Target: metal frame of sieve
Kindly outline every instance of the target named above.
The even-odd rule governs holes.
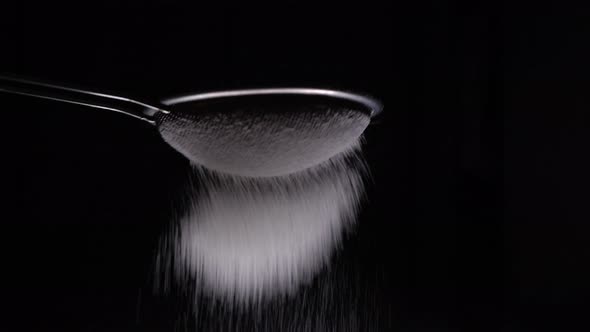
[[[162,105],[171,106],[187,102],[200,101],[221,98],[252,96],[277,95],[296,95],[328,97],[359,103],[371,110],[370,116],[373,117],[377,115],[382,111],[383,105],[377,100],[369,96],[343,91],[326,89],[310,88],[263,88],[259,89],[253,89],[233,90],[213,92],[200,93],[172,98],[163,100]]]
[[[167,113],[171,112],[162,107],[156,106],[129,98],[57,85],[11,77],[0,76],[0,92],[9,93],[57,101],[118,112],[143,120],[155,125],[154,117],[158,112]],[[344,91],[314,88],[270,88],[234,90],[200,93],[165,99],[160,103],[164,106],[171,106],[189,102],[225,98],[251,96],[291,95],[328,97],[357,103],[370,110],[370,116],[374,117],[382,111],[383,105],[377,100],[368,96]]]

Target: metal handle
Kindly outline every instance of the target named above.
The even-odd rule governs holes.
[[[0,76],[0,92],[22,95],[51,100],[108,110],[121,113],[155,124],[153,117],[159,111],[167,112],[158,107],[124,97],[117,96],[65,87],[41,82],[31,81],[23,79]]]

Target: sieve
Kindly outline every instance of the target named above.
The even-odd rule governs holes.
[[[164,141],[192,162],[219,173],[249,177],[270,177],[292,174],[325,162],[335,156],[348,150],[358,139],[374,117],[382,111],[382,103],[369,96],[341,90],[313,88],[268,88],[219,91],[193,94],[167,99],[157,103],[148,103],[125,97],[17,78],[0,76],[0,92],[23,95],[118,112],[149,123],[156,127]]]

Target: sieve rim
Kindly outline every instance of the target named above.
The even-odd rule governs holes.
[[[311,88],[294,87],[292,88],[270,88],[248,89],[217,91],[186,95],[162,100],[161,103],[167,106],[172,106],[188,102],[198,101],[212,99],[232,97],[253,96],[276,95],[294,95],[317,96],[322,96],[340,99],[358,103],[370,110],[370,116],[374,117],[382,112],[383,105],[380,101],[368,95],[355,93],[347,91],[329,89]]]

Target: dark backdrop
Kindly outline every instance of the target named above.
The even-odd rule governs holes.
[[[356,317],[359,330],[398,331],[499,331],[554,330],[584,323],[589,303],[590,217],[588,206],[589,80],[588,9],[563,3],[550,6],[489,2],[405,1],[324,5],[289,2],[273,5],[214,5],[208,2],[145,1],[56,3],[26,1],[4,5],[0,12],[1,72],[151,100],[189,92],[264,86],[321,86],[366,92],[384,101],[385,111],[366,132],[365,152],[373,177],[356,233],[347,240],[337,260],[342,301],[351,304],[333,315]],[[188,163],[158,138],[158,134],[146,124],[112,113],[1,94],[4,167],[8,165],[2,222],[3,274],[10,281],[3,283],[2,298],[8,305],[5,331],[172,331],[178,324],[179,309],[172,300],[152,295],[149,284],[156,244],[186,178]],[[227,319],[220,314],[210,316],[210,321]],[[247,317],[241,330],[251,329]]]

